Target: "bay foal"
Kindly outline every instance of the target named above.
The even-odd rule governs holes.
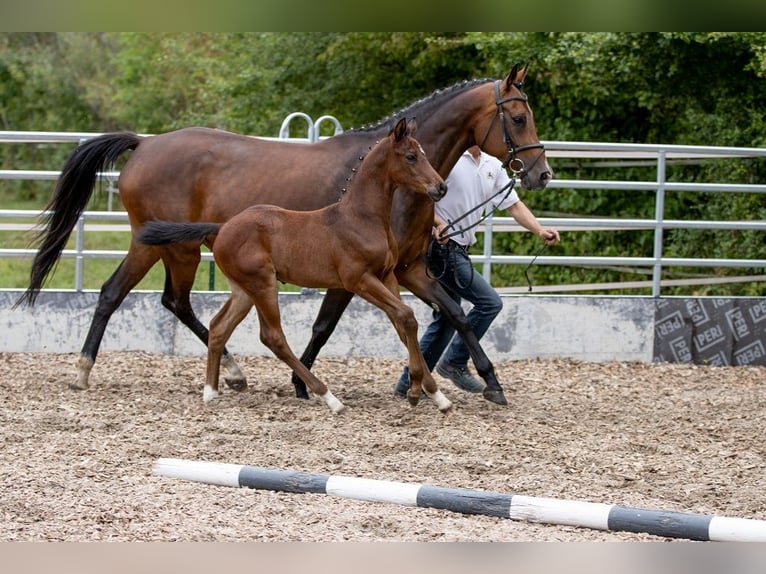
[[[148,222],[139,232],[137,241],[150,245],[167,245],[181,241],[204,241],[210,245],[217,263],[231,284],[232,294],[210,323],[206,380],[203,395],[206,402],[218,395],[220,363],[225,344],[234,329],[255,304],[260,324],[260,338],[267,347],[297,373],[313,393],[321,397],[334,413],[342,411],[345,405],[292,353],[281,326],[277,282],[281,281],[305,287],[341,288],[358,295],[383,310],[394,325],[396,332],[407,348],[411,382],[408,399],[414,407],[421,396],[421,386],[443,413],[453,405],[440,391],[427,368],[418,344],[416,319],[412,310],[400,300],[398,282],[394,273],[398,256],[396,239],[391,229],[391,213],[394,191],[398,186],[411,192],[426,195],[436,202],[446,194],[446,184],[429,162],[421,146],[413,137],[415,123],[401,119],[387,136],[374,146],[364,159],[340,201],[327,207],[312,211],[295,211],[264,205],[250,207],[223,224],[199,223]]]

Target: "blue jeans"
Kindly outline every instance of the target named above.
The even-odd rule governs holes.
[[[450,296],[459,304],[463,298],[473,305],[467,316],[470,324],[477,338],[481,339],[502,308],[502,299],[481,274],[475,272],[467,252],[452,242],[443,247],[433,242],[429,259],[429,270],[434,274]],[[458,367],[466,368],[470,354],[461,337],[455,335],[455,330],[440,312],[434,310],[433,319],[420,339],[419,345],[430,372],[444,354],[444,361]],[[399,381],[408,384],[409,373],[406,366]]]

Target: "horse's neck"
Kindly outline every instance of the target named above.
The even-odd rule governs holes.
[[[419,121],[417,136],[418,140],[424,148],[431,163],[441,176],[446,178],[463,152],[473,145],[473,126],[476,121],[477,108],[466,94],[461,94],[441,103],[442,105],[426,116],[423,121]]]
[[[446,177],[457,162],[461,154],[476,142],[473,137],[475,125],[480,119],[477,112],[487,104],[483,90],[491,90],[491,80],[478,80],[468,84],[439,91],[394,114],[394,118],[416,118],[418,125],[416,137],[423,147],[431,163],[442,177]],[[353,134],[372,144],[375,139],[383,139],[390,129],[394,119],[390,118],[373,127],[344,133],[340,137]]]
[[[394,117],[414,117],[418,124],[417,138],[423,147],[431,163],[441,176],[446,178],[463,152],[476,142],[473,137],[475,125],[479,119],[478,112],[482,107],[483,96],[481,90],[491,90],[491,80],[479,80],[462,87],[449,88],[438,92],[396,113]],[[358,137],[361,144],[373,145],[376,139],[383,139],[390,129],[392,121],[387,120],[374,127],[346,132],[340,136]]]
[[[338,205],[341,210],[374,225],[376,222],[386,227],[390,227],[391,213],[395,184],[391,181],[386,172],[386,161],[385,152],[374,148],[364,160],[357,172],[351,180],[347,190]]]

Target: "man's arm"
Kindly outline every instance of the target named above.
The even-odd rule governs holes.
[[[535,234],[542,239],[549,245],[554,245],[560,241],[560,236],[558,231],[553,228],[544,228],[539,222],[535,216],[523,201],[519,201],[507,209],[508,213],[515,219],[517,223],[526,229]]]

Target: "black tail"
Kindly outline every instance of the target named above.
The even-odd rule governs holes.
[[[24,294],[13,307],[26,303],[33,305],[48,276],[55,267],[74,227],[85,208],[94,189],[98,173],[106,170],[113,165],[122,154],[129,150],[134,150],[140,143],[142,138],[136,134],[128,132],[100,135],[82,143],[71,153],[65,164],[55,187],[53,195],[45,208],[45,213],[41,217],[41,225],[45,226],[36,237],[33,243],[41,245],[34,259],[30,274],[30,285]]]
[[[165,245],[178,242],[187,241],[203,241],[207,236],[216,235],[220,229],[221,224],[199,222],[195,223],[183,223],[159,221],[149,221],[140,228],[136,236],[136,241],[143,244],[150,245]]]

